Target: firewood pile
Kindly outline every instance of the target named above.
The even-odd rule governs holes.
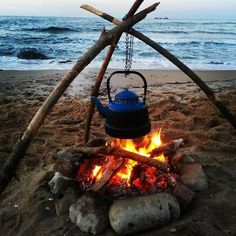
[[[49,183],[52,193],[63,198],[56,201],[57,212],[60,215],[64,197],[67,198],[67,193],[68,189],[73,189],[77,197],[66,206],[69,210],[70,219],[83,231],[95,234],[100,233],[110,225],[112,226],[113,230],[120,234],[138,232],[161,226],[179,218],[181,210],[186,210],[193,199],[196,191],[200,191],[207,188],[207,181],[201,165],[195,162],[190,151],[182,148],[184,144],[183,139],[173,140],[154,148],[147,155],[141,152],[137,153],[131,151],[125,150],[121,143],[127,141],[95,139],[91,141],[82,147],[69,147],[56,152],[54,155],[56,162],[54,167],[55,175]],[[142,148],[144,140],[134,140],[137,149]],[[160,224],[160,219],[155,222],[150,218],[157,217],[157,212],[164,220]],[[84,206],[89,207],[86,211],[93,216],[91,220],[88,215],[83,216]],[[140,222],[147,222],[142,226],[140,229]],[[101,213],[101,205],[106,210]],[[163,209],[161,212],[150,209]],[[104,222],[104,227],[102,227],[99,222]],[[149,210],[145,213],[147,205]],[[142,205],[143,201],[147,203]],[[100,204],[98,208],[97,201]]]

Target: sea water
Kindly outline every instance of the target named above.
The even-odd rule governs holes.
[[[99,37],[103,28],[110,29],[115,26],[99,18],[83,18],[79,17],[75,18],[59,17],[26,17],[0,16],[0,69],[5,70],[55,69],[69,69],[79,57],[81,57],[91,46],[95,44]],[[236,70],[236,20],[207,20],[173,19],[163,20],[147,18],[143,22],[136,24],[135,29],[141,32],[168,50],[192,69],[197,69],[208,70],[212,69],[220,70],[224,69],[229,70]],[[133,64],[132,68],[155,69],[177,69],[174,65],[154,50],[136,38],[134,41]],[[123,36],[112,58],[110,65],[111,68],[116,68],[123,69],[125,61],[125,37]],[[26,48],[35,48],[49,58],[45,60],[30,60],[20,59],[16,56],[20,51]],[[88,66],[91,68],[100,68],[106,49]]]

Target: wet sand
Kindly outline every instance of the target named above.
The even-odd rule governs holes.
[[[147,102],[149,109],[153,130],[162,128],[162,139],[166,141],[178,138],[184,138],[186,148],[196,155],[196,161],[202,164],[209,183],[209,189],[198,194],[190,210],[183,215],[180,220],[167,226],[141,235],[174,235],[170,231],[171,227],[176,229],[175,235],[236,235],[236,130],[230,125],[196,85],[180,71],[173,71],[140,70],[147,79],[148,86]],[[92,69],[85,72],[77,78],[56,105],[45,121],[27,152],[19,167],[18,172],[19,181],[13,180],[0,197],[0,230],[5,235],[63,235],[74,225],[68,221],[68,215],[56,216],[54,205],[53,201],[48,200],[51,196],[48,190],[45,180],[55,161],[52,154],[56,149],[74,145],[82,145],[83,143],[86,111],[89,103],[90,91],[96,77],[96,70]],[[66,71],[0,71],[0,168],[8,157],[16,141],[24,131],[35,113],[58,81],[62,78]],[[218,98],[222,100],[236,117],[236,71],[197,71],[196,73],[213,89]],[[142,93],[141,83],[132,77],[131,81],[123,78],[113,80],[112,89],[112,95],[121,87],[131,86],[137,93]],[[96,111],[91,128],[91,138],[107,137],[103,129],[103,121]],[[107,103],[105,82],[103,83],[100,91],[102,103]],[[86,235],[74,228],[69,235]],[[114,235],[111,231],[103,235]],[[110,76],[108,71],[106,77]]]

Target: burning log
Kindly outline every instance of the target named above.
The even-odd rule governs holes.
[[[127,158],[131,159],[140,163],[146,164],[150,166],[155,167],[164,172],[169,172],[170,168],[168,164],[165,163],[155,159],[140,155],[140,154],[135,153],[124,150],[119,148],[116,148],[111,151],[112,154],[123,158]]]
[[[164,144],[157,148],[151,151],[150,156],[151,157],[153,157],[159,155],[163,153],[163,154],[168,156],[168,155],[172,154],[176,151],[182,146],[184,145],[184,143],[183,139],[179,139],[171,141],[168,143]]]
[[[124,163],[124,159],[120,158],[116,158],[113,156],[109,157],[108,155],[109,160],[107,164],[98,172],[97,176],[100,174],[98,173],[102,173],[102,175],[98,182],[94,183],[91,187],[90,190],[92,190],[96,192],[103,188],[112,177],[123,164]]]
[[[114,155],[118,157],[127,158],[131,159],[140,163],[146,164],[150,166],[155,167],[164,172],[169,172],[170,167],[169,166],[169,165],[165,163],[155,159],[151,158],[135,153],[124,150],[117,147],[114,148],[109,146],[105,146],[107,147],[80,147],[73,151],[76,152],[80,152],[84,153],[89,157],[94,156],[100,153],[101,154],[110,155]]]

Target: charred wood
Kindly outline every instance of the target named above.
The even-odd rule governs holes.
[[[100,170],[102,174],[101,178],[90,187],[90,190],[97,192],[105,186],[116,172],[118,171],[123,164],[124,163],[124,159],[120,158],[117,158],[113,156],[108,156],[107,159],[109,159],[106,164],[107,165],[103,165],[102,169]],[[100,172],[99,172],[97,176],[98,176]],[[96,181],[96,176],[95,179]]]
[[[100,154],[109,155],[114,155],[118,157],[127,158],[131,159],[139,163],[141,163],[146,164],[150,166],[155,167],[164,172],[169,172],[170,167],[169,166],[169,165],[165,163],[155,159],[140,155],[140,154],[135,153],[124,150],[117,147],[115,148],[108,146],[104,147],[81,147],[74,150],[74,152],[85,153],[88,157],[92,157],[100,153]]]
[[[177,139],[179,140],[174,140],[169,142],[169,143],[164,144],[157,148],[153,150],[150,154],[151,157],[157,156],[163,153],[165,155],[170,156],[168,155],[173,155],[180,147],[184,145],[184,143],[183,139]]]

